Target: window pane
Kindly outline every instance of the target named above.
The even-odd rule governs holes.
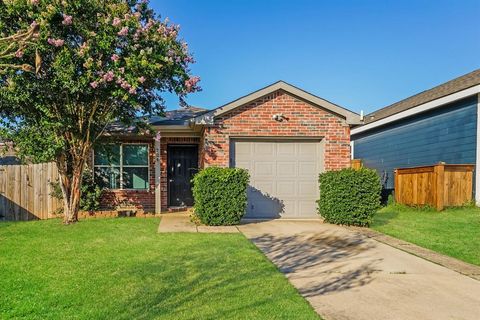
[[[123,188],[128,189],[148,189],[148,167],[123,167]]]
[[[106,144],[95,147],[94,158],[95,165],[120,165],[120,145],[110,144]]]
[[[96,182],[101,188],[116,189],[120,189],[120,171],[119,167],[95,167],[94,169]]]
[[[125,144],[124,146],[123,144],[123,164],[126,165],[148,165],[148,146],[146,145],[129,145]]]

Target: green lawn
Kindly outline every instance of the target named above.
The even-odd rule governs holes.
[[[72,226],[64,226],[57,220],[11,223],[0,223],[0,318],[55,319],[218,319],[222,318],[245,319],[319,319],[311,307],[288,282],[284,276],[241,234],[156,234],[159,219],[119,218],[82,221]]]
[[[382,208],[375,216],[372,228],[383,233],[399,238],[418,245],[473,264],[480,265],[480,209],[475,207],[455,208],[450,208],[440,212],[430,209],[418,209],[395,205]]]

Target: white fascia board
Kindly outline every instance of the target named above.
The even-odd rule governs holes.
[[[422,112],[427,111],[458,100],[480,93],[480,85],[477,85],[461,91],[460,91],[438,99],[428,102],[412,108],[387,117],[351,130],[351,135],[353,135],[370,130],[377,127],[411,116]]]

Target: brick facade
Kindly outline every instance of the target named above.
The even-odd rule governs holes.
[[[350,128],[344,119],[325,110],[311,105],[284,92],[279,90],[244,106],[235,109],[217,118],[214,126],[206,128],[202,138],[204,145],[203,166],[229,166],[229,155],[230,137],[288,137],[322,137],[325,143],[324,166],[325,170],[335,170],[350,166]],[[272,119],[274,114],[283,114],[285,118],[281,123]]]
[[[168,210],[167,149],[168,144],[199,144],[199,167],[212,166],[229,166],[229,155],[230,137],[321,137],[324,142],[324,170],[335,170],[350,166],[350,128],[344,119],[323,109],[314,106],[283,91],[279,90],[246,105],[235,109],[218,117],[213,126],[207,126],[200,137],[161,137],[161,152],[160,158],[161,180],[161,211]],[[148,190],[113,190],[105,193],[102,200],[102,207],[107,208],[115,207],[119,202],[126,200],[134,204],[139,209],[149,212],[155,211],[155,145],[153,137],[147,140],[133,139],[122,139],[122,142],[128,143],[137,142],[149,144],[150,169],[149,167],[150,185]],[[283,114],[285,119],[280,122],[272,119],[273,114]]]
[[[151,212],[155,211],[155,145],[153,139],[147,141],[143,140],[127,139],[122,139],[122,143],[149,143],[149,179],[150,184],[148,190],[110,190],[102,194],[101,204],[102,209],[110,209],[115,208],[120,202],[127,201],[135,205],[138,209],[142,209],[146,212]],[[200,139],[197,137],[161,137],[161,154],[160,159],[161,167],[161,210],[165,212],[168,208],[167,171],[167,146],[170,144],[199,144]]]

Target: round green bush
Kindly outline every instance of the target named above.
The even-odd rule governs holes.
[[[364,168],[357,170],[349,168],[336,171],[331,171],[320,174],[319,178],[320,188],[320,200],[318,200],[318,208],[319,214],[323,217],[326,222],[345,225],[364,226],[370,225],[374,214],[380,207],[381,191],[381,185],[380,178],[375,170]]]
[[[247,202],[247,188],[249,181],[249,176],[248,171],[238,168],[230,168],[210,167],[202,170],[193,177],[193,194],[195,202],[194,207],[194,213],[203,224],[208,225],[233,225],[238,224],[245,213]]]

